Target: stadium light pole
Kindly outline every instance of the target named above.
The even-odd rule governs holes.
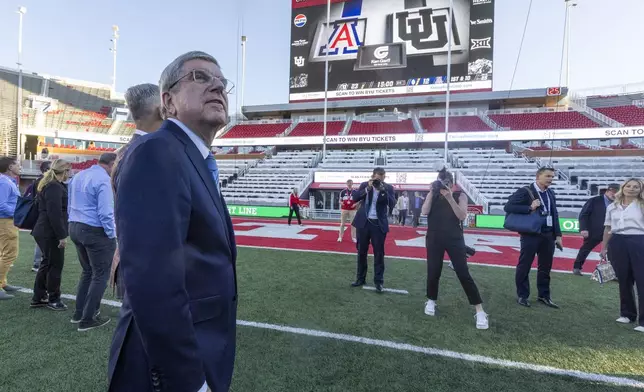
[[[112,91],[116,93],[116,75],[117,53],[117,42],[120,37],[119,32],[119,28],[117,25],[113,25],[112,28],[113,34],[111,39],[112,45],[111,49],[113,56],[113,63],[112,86]]]
[[[577,6],[578,2],[575,0],[564,0],[566,7],[565,32],[565,46],[566,44],[565,53],[566,58],[565,71],[565,77],[564,86],[569,87],[570,66],[569,65],[570,46],[571,40],[570,28],[571,10],[572,8]]]
[[[246,72],[246,46],[247,38],[244,34],[241,37],[242,58],[241,81],[239,111],[239,116],[242,116],[242,110],[244,103],[245,82]]]
[[[326,155],[327,131],[328,100],[328,95],[329,61],[329,37],[327,37],[327,42],[325,54],[325,78],[324,107],[323,130],[323,150],[322,159],[325,159]],[[327,0],[327,13],[325,29],[324,34],[326,36],[330,26],[330,20],[331,0]]]
[[[17,63],[18,69],[18,80],[17,103],[17,156],[19,160],[21,156],[23,148],[22,147],[22,102],[23,98],[22,93],[23,78],[22,71],[22,46],[23,24],[23,17],[27,11],[26,7],[22,6],[17,9],[19,16],[19,23],[18,46],[18,59]],[[9,143],[7,143],[6,149],[8,150],[6,152],[9,156]]]
[[[450,0],[449,4],[448,19],[448,28],[447,26],[448,33],[447,62],[447,83],[446,90],[445,123],[445,130],[444,135],[445,139],[444,146],[444,164],[446,168],[448,164],[448,146],[449,124],[450,93],[451,81],[452,40],[452,33],[453,11],[453,0]]]

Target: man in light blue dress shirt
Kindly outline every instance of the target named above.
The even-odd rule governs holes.
[[[15,292],[17,288],[8,284],[7,277],[9,270],[17,258],[19,241],[18,236],[18,230],[14,225],[13,219],[18,197],[20,194],[17,184],[17,180],[20,173],[20,165],[14,158],[8,157],[0,157],[0,300],[13,299],[13,295],[8,293]]]
[[[70,322],[78,324],[78,331],[82,332],[108,324],[111,319],[101,317],[99,311],[100,303],[107,285],[110,269],[116,246],[116,236],[114,218],[114,199],[110,175],[117,157],[116,153],[105,153],[100,156],[98,164],[75,175],[69,186],[69,231],[71,239],[75,244],[82,269],[77,293],[76,310]]]

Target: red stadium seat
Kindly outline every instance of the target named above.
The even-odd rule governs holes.
[[[599,127],[599,125],[578,112],[570,111],[565,112],[526,113],[516,114],[493,114],[488,116],[500,126],[518,130],[537,129],[560,129],[583,128],[592,128]]]
[[[596,108],[597,111],[627,126],[631,126],[644,125],[644,109],[632,105],[630,106],[607,107],[605,108]]]
[[[273,137],[284,132],[290,125],[289,123],[277,123],[273,124],[239,124],[232,127],[227,133],[222,136],[222,138],[246,138],[269,137]]]
[[[392,122],[370,122],[366,123],[355,121],[352,122],[351,127],[348,134],[353,135],[378,134],[394,134],[415,133],[415,131],[411,120],[407,119],[402,121]]]
[[[289,136],[323,136],[323,122],[301,122],[290,132]],[[337,135],[341,133],[345,125],[345,121],[331,121],[327,123],[327,135],[332,136]]]
[[[449,131],[452,132],[481,131],[489,131],[492,129],[477,116],[456,116],[449,118]],[[420,122],[423,129],[430,133],[437,132],[444,132],[445,128],[445,117],[433,117],[431,118],[421,118]]]

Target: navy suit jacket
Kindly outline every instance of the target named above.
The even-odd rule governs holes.
[[[393,187],[391,185],[385,183],[384,188],[379,191],[377,200],[376,201],[376,209],[379,225],[383,233],[387,233],[389,230],[388,217],[388,212],[393,209],[396,203],[395,195]],[[362,204],[357,212],[352,224],[356,228],[361,229],[365,228],[368,223],[368,215],[371,205],[373,202],[373,191],[367,191],[368,182],[363,182],[353,196],[354,202],[362,201]]]
[[[603,237],[606,209],[604,194],[590,198],[584,205],[579,215],[579,227],[580,231],[588,230],[590,238],[599,239]]]
[[[531,211],[530,207],[532,203],[532,199],[526,187],[522,187],[515,192],[514,194],[510,196],[508,201],[504,207],[504,211],[507,213],[524,214],[529,214]],[[553,230],[556,236],[562,236],[561,231],[557,207],[556,204],[556,198],[553,190],[548,187],[547,192],[550,202],[550,208],[552,209],[553,223]],[[527,186],[531,191],[535,199],[539,198],[533,184]]]
[[[204,158],[189,137],[174,123],[166,120],[158,131],[135,140],[124,156],[115,185],[115,210],[120,256],[119,270],[122,275],[125,292],[120,318],[114,334],[108,368],[109,390],[116,392],[145,392],[149,391],[196,392],[207,382],[213,392],[228,391],[232,376],[234,363],[237,295],[235,261],[236,247],[232,223],[224,201],[217,190]]]

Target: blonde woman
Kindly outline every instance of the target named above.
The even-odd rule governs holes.
[[[34,288],[34,293],[31,304],[32,308],[45,307],[57,311],[67,310],[67,306],[60,301],[60,290],[61,278],[64,262],[64,254],[68,232],[68,214],[67,210],[68,200],[67,187],[64,182],[70,178],[71,164],[65,160],[57,159],[52,164],[50,169],[44,175],[38,185],[37,192],[38,209],[39,213],[37,221],[31,234],[35,239],[42,252],[42,260],[35,279]]]
[[[618,279],[620,295],[620,316],[616,321],[623,324],[638,323],[635,331],[644,333],[644,181],[632,177],[624,183],[615,197],[615,201],[607,207],[601,255],[604,260],[608,254]],[[636,284],[639,300],[639,317],[633,288]]]

